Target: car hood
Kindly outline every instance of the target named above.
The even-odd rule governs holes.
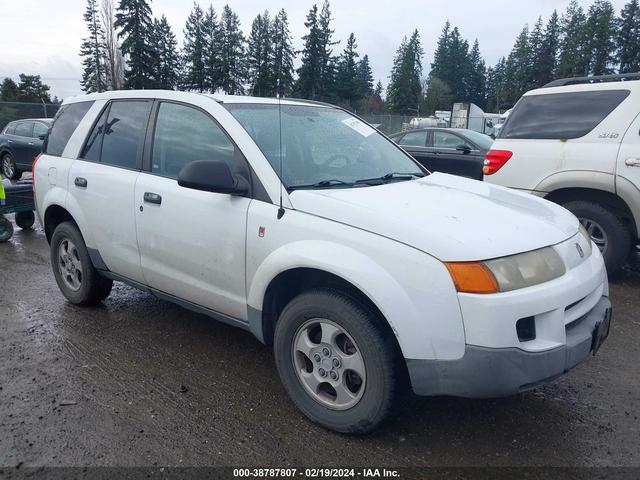
[[[564,208],[540,198],[503,187],[446,174],[435,173],[421,179],[368,187],[324,190],[296,190],[289,195],[294,209],[381,235],[416,248],[445,261],[467,261],[491,259],[532,250],[562,242],[577,233],[579,225],[577,219]]]

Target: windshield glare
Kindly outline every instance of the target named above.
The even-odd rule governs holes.
[[[323,182],[329,182],[331,186],[341,187],[350,186],[359,180],[382,177],[391,173],[422,174],[420,167],[396,146],[371,127],[340,109],[321,106],[281,105],[282,143],[282,180],[286,188],[314,185]],[[246,130],[261,150],[277,173],[280,169],[279,113],[277,104],[226,104],[224,105]]]

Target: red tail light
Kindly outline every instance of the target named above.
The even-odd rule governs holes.
[[[43,154],[39,153],[34,158],[32,166],[32,182],[33,190],[35,193],[36,177],[36,166],[37,162],[41,156]]]
[[[486,154],[483,171],[484,175],[490,175],[495,173],[503,167],[512,156],[514,154],[510,151],[502,150],[491,150]]]

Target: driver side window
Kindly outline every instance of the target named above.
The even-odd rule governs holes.
[[[454,134],[446,132],[440,131],[433,131],[433,143],[435,148],[442,148],[455,149],[462,145],[467,146],[471,148],[471,145],[462,138]]]
[[[234,161],[235,147],[231,141],[218,125],[207,114],[193,107],[175,103],[163,102],[159,107],[153,140],[151,169],[154,174],[176,179],[181,169],[190,162],[197,160],[217,160],[226,162],[232,171],[236,170]]]

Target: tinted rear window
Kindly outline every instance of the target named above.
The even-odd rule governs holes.
[[[110,165],[131,168],[137,168],[140,155],[142,151],[145,133],[151,105],[151,101],[114,101],[111,105],[103,135],[100,161]]]
[[[604,91],[576,92],[525,96],[517,104],[501,130],[500,138],[511,139],[572,139],[584,136],[590,132],[608,116],[630,94],[629,90],[608,90]]]
[[[93,104],[92,100],[91,102],[82,102],[63,105],[58,111],[55,117],[47,139],[45,152],[49,155],[61,156],[71,136],[79,124]]]

